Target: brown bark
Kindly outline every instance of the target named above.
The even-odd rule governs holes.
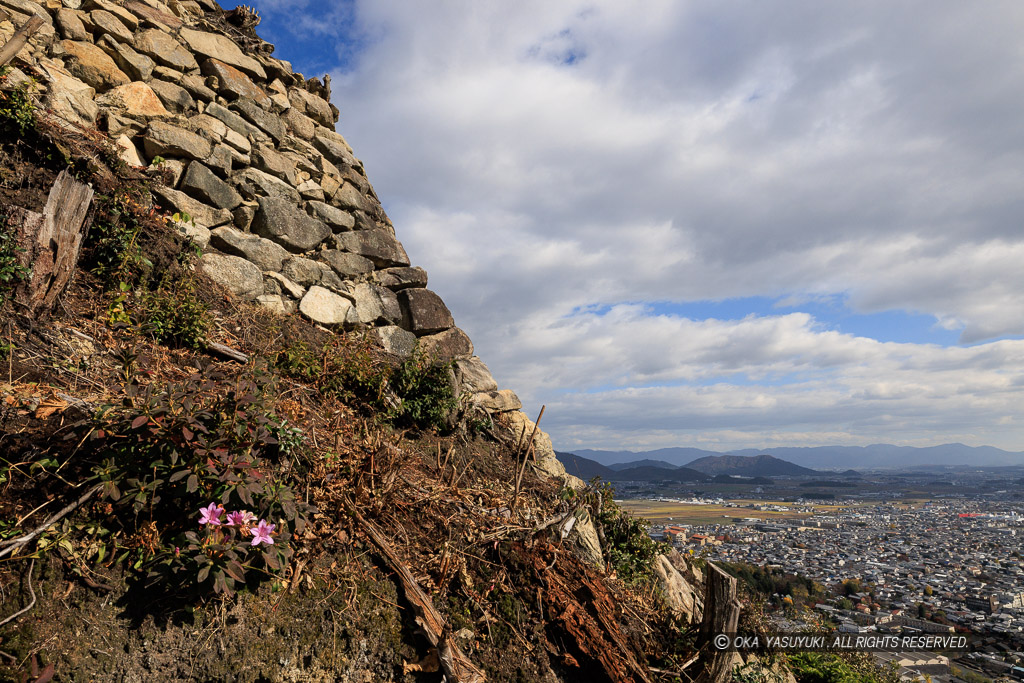
[[[15,32],[11,39],[0,48],[0,66],[5,65],[18,54],[33,34],[43,25],[44,21],[40,16],[33,15],[22,27]]]
[[[737,580],[713,564],[708,563],[707,571],[704,613],[699,639],[701,650],[705,653],[703,671],[697,680],[708,683],[721,683],[731,679],[734,651],[721,651],[714,646],[713,641],[716,635],[726,633],[734,636],[737,631],[741,605],[737,598]]]

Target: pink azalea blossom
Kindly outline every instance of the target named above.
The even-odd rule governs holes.
[[[253,536],[250,546],[255,546],[261,543],[261,542],[270,545],[274,544],[271,534],[275,531],[276,525],[272,524],[268,524],[265,520],[260,520],[258,525],[252,530]]]
[[[252,514],[244,511],[237,511],[228,513],[226,522],[224,523],[228,526],[236,526],[240,527],[245,525],[247,523],[246,516],[248,514]]]
[[[211,502],[209,506],[200,509],[201,515],[199,522],[200,525],[209,525],[221,526],[220,515],[224,512],[224,508]]]

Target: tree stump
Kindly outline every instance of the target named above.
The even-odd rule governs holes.
[[[737,598],[737,580],[709,562],[707,568],[704,614],[700,632],[699,643],[704,654],[702,671],[698,678],[699,683],[722,683],[731,679],[732,669],[736,656],[735,651],[723,651],[716,648],[713,641],[716,635],[724,633],[735,635],[737,631],[741,605]]]
[[[30,275],[16,290],[15,301],[26,307],[33,318],[49,312],[59,296],[69,284],[77,264],[85,234],[84,224],[94,193],[92,187],[75,179],[65,170],[59,175],[50,192],[42,214],[16,207],[9,210],[9,226],[25,250],[21,255],[22,264],[31,269]]]

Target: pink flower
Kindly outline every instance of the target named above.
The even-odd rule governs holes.
[[[211,502],[210,505],[205,508],[200,508],[201,516],[199,522],[200,526],[207,525],[221,526],[220,515],[224,512],[224,508]]]
[[[237,511],[228,513],[226,522],[224,523],[228,526],[236,526],[240,527],[246,525],[246,514],[251,514],[244,511]]]
[[[276,525],[272,524],[268,524],[265,520],[260,520],[258,525],[253,530],[253,537],[251,542],[251,546],[255,546],[261,543],[261,542],[270,545],[274,544],[271,534],[275,531]]]

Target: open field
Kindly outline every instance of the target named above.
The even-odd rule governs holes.
[[[793,509],[784,511],[770,510],[760,510],[743,507],[729,507],[722,505],[705,505],[647,500],[624,500],[619,503],[624,509],[655,524],[682,524],[686,525],[719,524],[729,524],[736,520],[746,518],[756,518],[764,520],[783,518],[793,519],[810,517],[814,514],[832,514],[843,508],[848,508],[869,503],[861,503],[838,505],[817,504],[812,506],[814,513],[800,511],[796,509],[806,510],[807,506],[777,501],[735,499],[731,501],[741,505],[749,504],[781,506]]]

